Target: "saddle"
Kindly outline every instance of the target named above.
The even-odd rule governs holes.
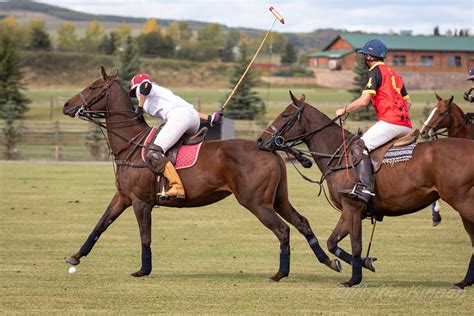
[[[418,138],[420,133],[419,129],[414,129],[408,134],[397,139],[390,141],[376,149],[370,153],[370,157],[372,164],[374,174],[378,172],[381,168],[384,157],[388,150],[389,150],[393,147],[401,147],[409,145],[416,142]],[[351,155],[350,159],[352,160],[353,166],[357,165],[361,159],[355,160]]]
[[[189,134],[185,133],[166,153],[165,155],[174,166],[176,163],[177,154],[181,146],[186,145],[193,145],[198,144],[204,141],[208,131],[207,127],[203,127],[193,134]],[[149,135],[152,136],[147,138],[145,146],[148,147],[149,144],[153,144],[156,138],[164,124],[159,127],[155,131],[154,135]]]

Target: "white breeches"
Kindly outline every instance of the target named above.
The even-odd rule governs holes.
[[[176,143],[183,134],[188,133],[195,133],[199,130],[200,122],[199,114],[193,109],[189,109],[184,107],[180,107],[174,109],[167,113],[167,121],[159,133],[154,142],[154,144],[161,147],[165,153]]]
[[[407,135],[411,130],[409,127],[391,124],[383,121],[379,121],[371,127],[365,132],[361,138],[364,142],[366,147],[368,148],[369,152],[375,149],[391,140]]]

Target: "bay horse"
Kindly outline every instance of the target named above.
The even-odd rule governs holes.
[[[421,136],[426,139],[430,138],[435,139],[440,135],[449,137],[458,138],[473,139],[474,135],[473,125],[471,120],[456,103],[453,102],[454,96],[452,96],[448,99],[444,99],[435,93],[437,103],[424,123],[420,132]],[[438,199],[432,206],[433,212],[433,225],[435,226],[439,224],[441,220],[440,210],[441,206]]]
[[[269,229],[274,233],[280,242],[280,264],[278,272],[269,279],[276,281],[289,275],[290,267],[290,250],[289,227],[279,216],[294,226],[307,240],[318,260],[335,271],[340,271],[340,263],[337,259],[331,260],[322,249],[306,218],[297,212],[288,199],[286,167],[282,159],[278,154],[258,150],[255,141],[233,139],[222,141],[209,141],[202,144],[198,160],[192,168],[177,170],[186,189],[187,196],[185,200],[159,201],[159,205],[171,207],[198,207],[211,204],[233,194],[239,203],[250,211]],[[72,117],[78,117],[97,124],[107,130],[108,142],[116,163],[115,180],[117,191],[97,224],[79,251],[65,261],[72,265],[78,265],[82,256],[87,256],[100,236],[122,213],[127,207],[132,206],[138,223],[142,248],[141,269],[131,275],[138,277],[149,275],[152,269],[151,238],[152,209],[158,202],[156,195],[158,191],[157,175],[145,166],[140,154],[143,145],[138,141],[144,138],[151,129],[142,116],[135,113],[129,97],[117,81],[117,72],[109,76],[101,66],[102,77],[64,103],[63,113]]]
[[[340,284],[348,288],[362,282],[362,220],[366,216],[364,203],[339,193],[341,189],[352,188],[356,180],[355,170],[350,169],[348,178],[343,166],[336,157],[343,157],[343,133],[341,127],[325,115],[316,108],[306,103],[304,96],[299,100],[290,92],[292,102],[263,133],[257,142],[260,149],[270,151],[280,150],[291,153],[297,151],[294,145],[302,142],[309,148],[310,154],[327,181],[330,199],[335,206],[343,212],[327,243],[330,252],[352,266],[352,278]],[[440,198],[450,204],[460,215],[474,248],[474,142],[463,139],[440,139],[434,141],[417,144],[409,161],[382,166],[375,176],[375,196],[373,200],[373,208],[376,215],[385,216],[399,216],[419,211]],[[463,281],[455,284],[456,288],[462,289],[474,283],[474,253],[471,257],[467,273]],[[351,236],[352,255],[338,247],[338,243],[349,234]],[[348,142],[354,136],[345,130]]]

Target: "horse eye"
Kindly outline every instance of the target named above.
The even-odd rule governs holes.
[[[286,118],[289,117],[289,114],[282,114],[282,118]]]

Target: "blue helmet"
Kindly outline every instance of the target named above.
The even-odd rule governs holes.
[[[383,59],[386,58],[387,54],[387,48],[385,44],[381,41],[377,39],[374,39],[367,42],[362,49],[358,50],[357,53],[360,53],[370,55],[379,58]]]
[[[469,70],[468,77],[467,76],[466,80],[474,80],[474,68],[472,68]]]

